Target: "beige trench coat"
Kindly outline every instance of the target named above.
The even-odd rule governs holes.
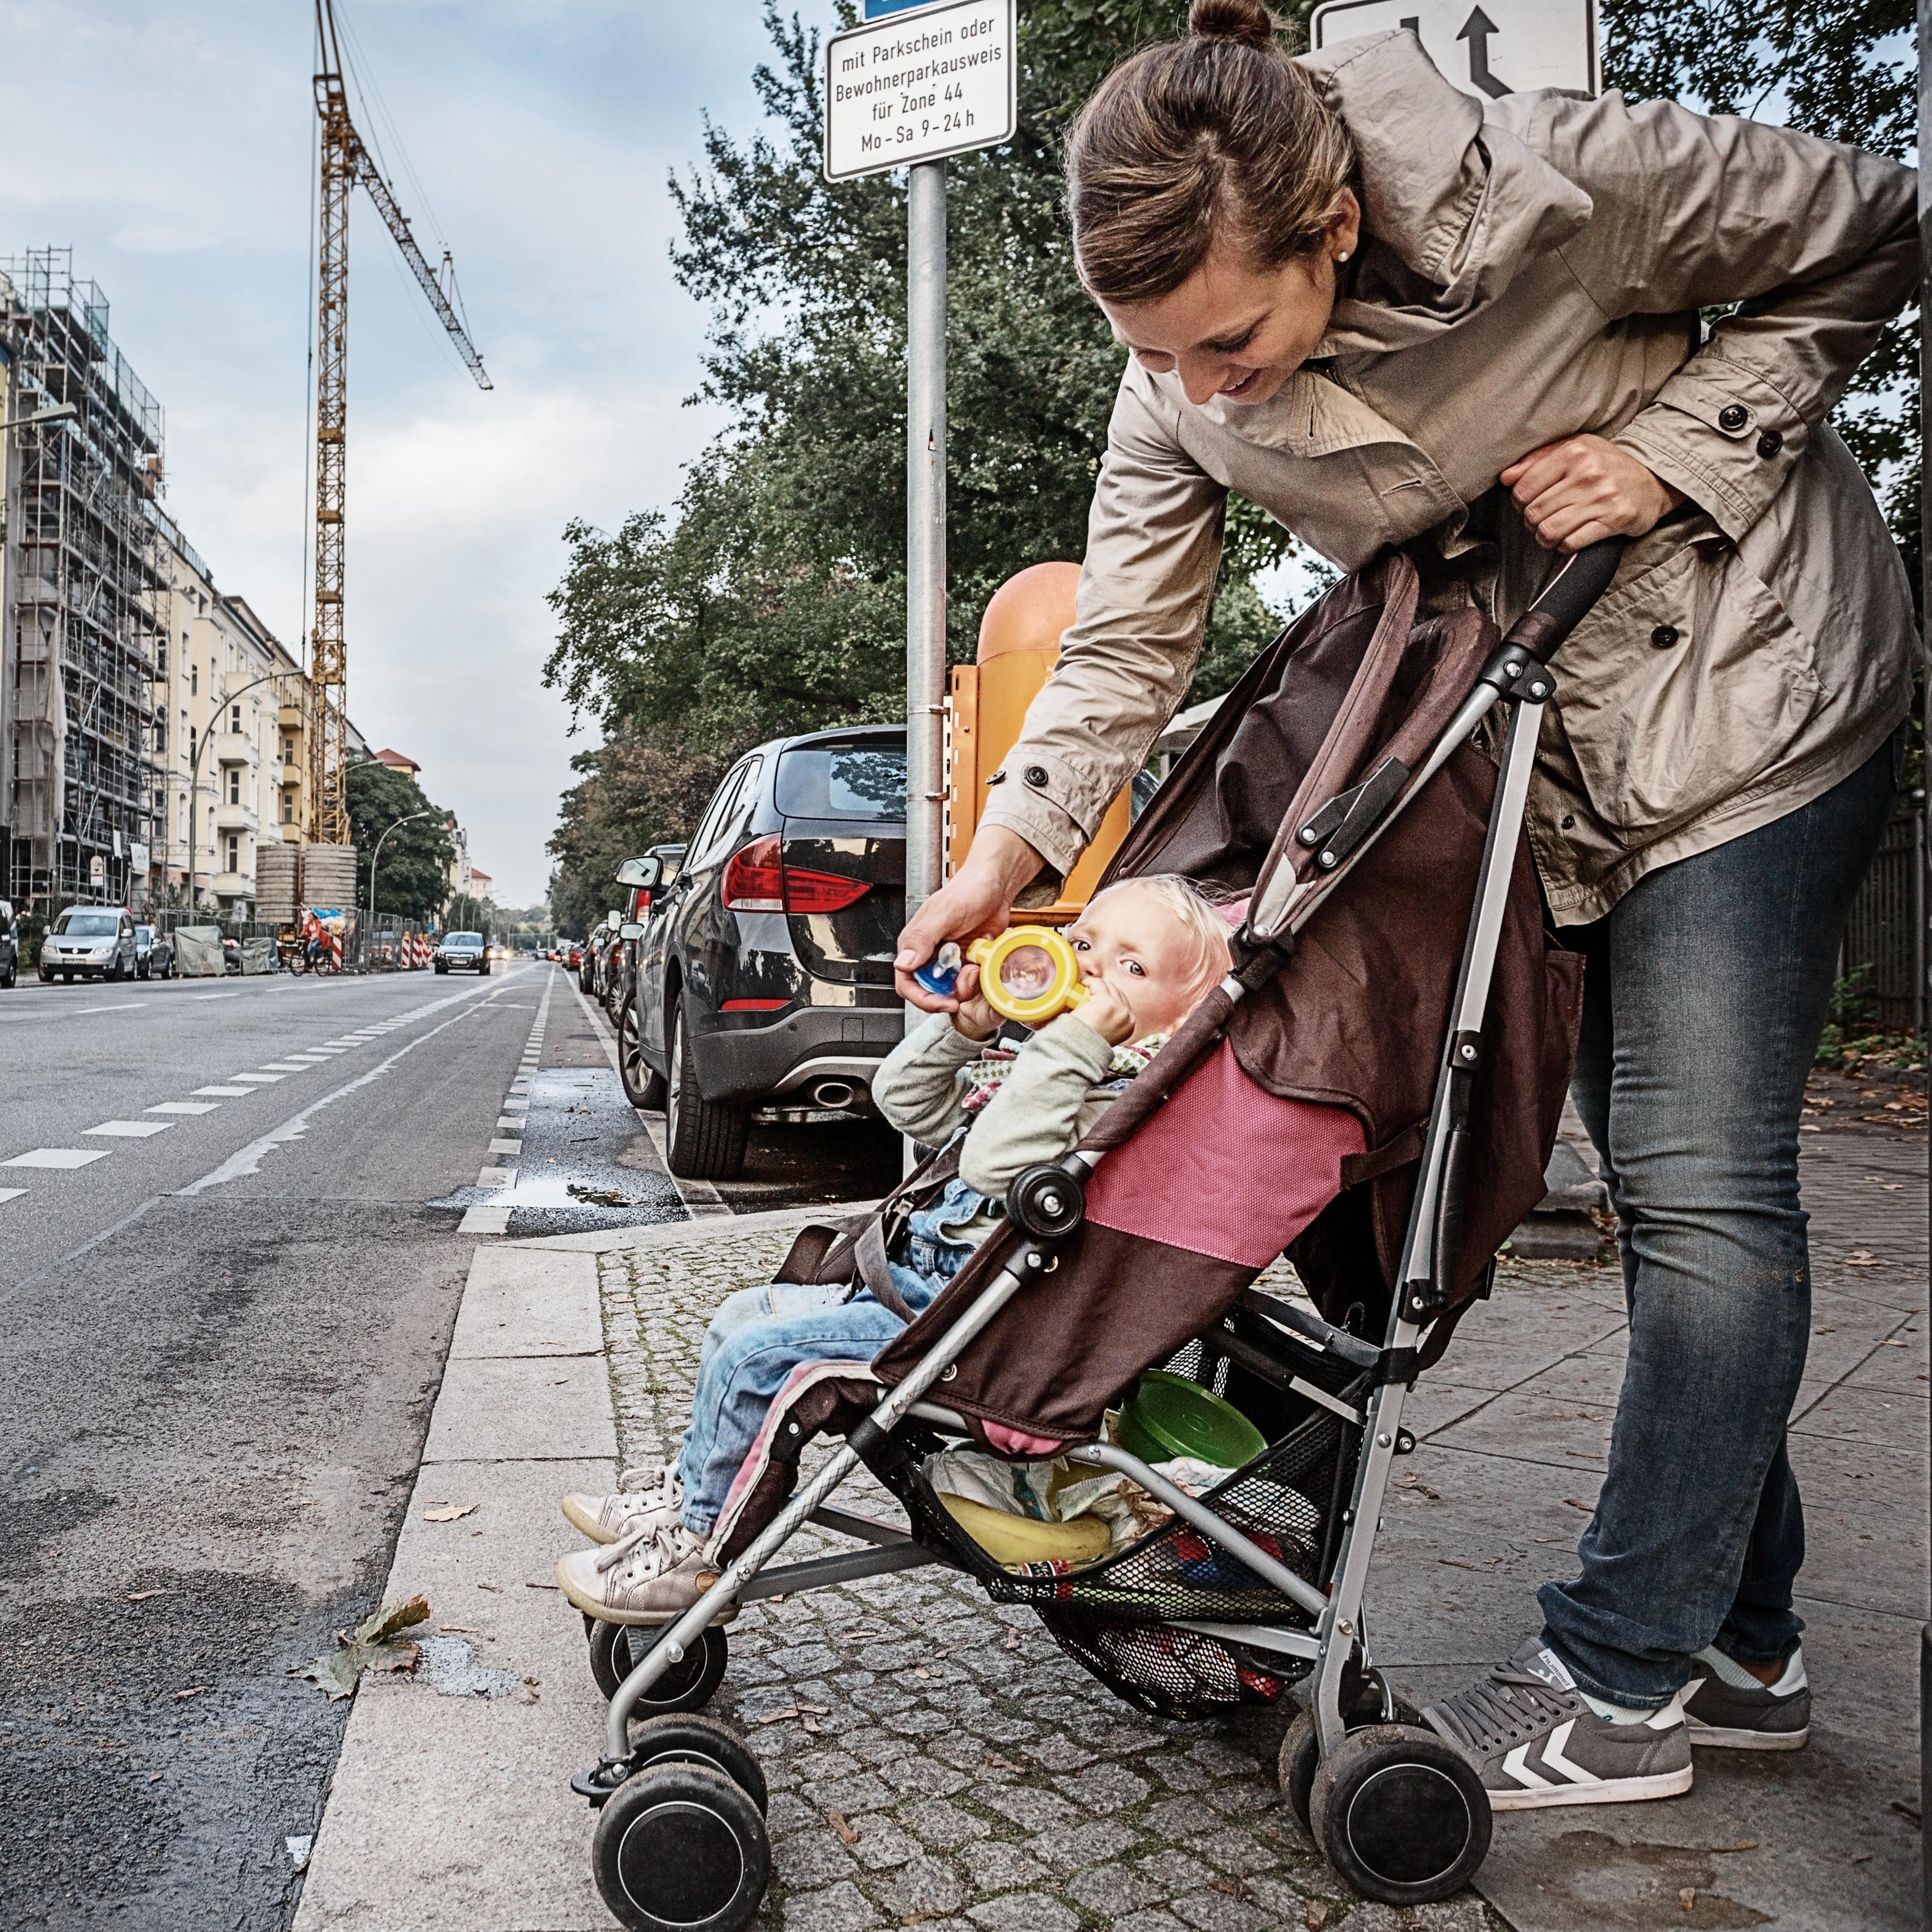
[[[1354,284],[1313,358],[1266,404],[1190,404],[1177,379],[1126,363],[1093,506],[1076,616],[986,817],[1021,834],[1064,875],[1186,692],[1216,577],[1226,492],[1237,490],[1346,571],[1393,544],[1408,547],[1438,601],[1475,602],[1506,626],[1550,567],[1507,502],[1478,506],[1506,466],[1536,446],[1583,431],[1612,439],[1688,498],[1688,506],[1630,548],[1610,592],[1563,650],[1531,805],[1530,839],[1558,922],[1596,919],[1646,872],[1769,823],[1832,788],[1882,746],[1907,710],[1916,632],[1907,579],[1865,478],[1826,417],[1881,328],[1912,295],[1918,264],[1915,176],[1892,162],[1782,130],[1658,104],[1538,92],[1483,105],[1445,82],[1408,32],[1350,42],[1304,62],[1358,143],[1366,224]],[[1742,302],[1699,346],[1700,308]]]

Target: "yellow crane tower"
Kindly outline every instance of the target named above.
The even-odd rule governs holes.
[[[345,782],[346,652],[344,621],[348,213],[352,188],[358,183],[365,188],[426,296],[482,389],[493,387],[454,302],[454,264],[446,250],[440,272],[432,268],[416,240],[388,180],[358,134],[350,112],[333,0],[316,0],[321,71],[314,79],[320,138],[314,614],[309,659],[310,686],[308,746],[309,838],[317,844],[345,845],[350,842]]]

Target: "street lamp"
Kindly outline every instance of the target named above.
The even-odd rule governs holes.
[[[439,808],[432,807],[410,814],[394,822],[379,837],[372,855],[369,908],[372,927],[376,913],[376,886],[377,862],[382,845],[391,834],[402,826],[416,819],[435,815]]]
[[[0,424],[0,432],[8,432],[16,429],[48,425],[78,419],[78,406],[72,403],[65,403],[38,412],[23,418],[16,418]]]
[[[217,734],[213,726],[220,706],[226,706],[248,691],[290,675],[286,672],[270,672],[231,691],[224,689],[218,702],[211,706],[211,728],[196,739],[191,756],[189,776],[188,854],[185,884],[190,910],[195,908],[195,864],[196,853],[196,816],[199,763],[210,739]]]

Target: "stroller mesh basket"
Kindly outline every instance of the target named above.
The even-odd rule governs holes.
[[[1226,1705],[1271,1701],[1307,1669],[1298,1659],[1235,1650],[1205,1634],[1164,1628],[1180,1619],[1312,1628],[1312,1620],[1279,1592],[1180,1519],[1174,1517],[1108,1556],[1088,1563],[1043,1562],[1016,1568],[999,1565],[957,1525],[924,1474],[920,1458],[895,1442],[867,1460],[907,1509],[916,1540],[979,1580],[994,1600],[1033,1606],[1067,1652],[1130,1702],[1166,1715],[1183,1715]],[[1246,1307],[1238,1307],[1166,1364],[1167,1370],[1222,1394],[1270,1438],[1262,1453],[1201,1498],[1258,1547],[1318,1587],[1328,1586],[1354,1478],[1361,1424],[1341,1412],[1358,1408],[1369,1391],[1364,1372],[1312,1348]]]

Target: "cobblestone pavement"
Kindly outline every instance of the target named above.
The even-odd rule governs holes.
[[[1123,1704],[1066,1658],[1028,1610],[992,1605],[965,1580],[938,1568],[748,1606],[730,1628],[730,1672],[713,1708],[747,1730],[770,1779],[776,1874],[765,1918],[787,1932],[862,1932],[862,1928],[922,1924],[931,1932],[1062,1932],[1103,1924],[1129,1932],[1504,1932],[1504,1922],[1473,1896],[1410,1911],[1364,1904],[1341,1887],[1279,1797],[1272,1767],[1286,1710],[1223,1724],[1150,1720]],[[790,1235],[602,1256],[605,1320],[622,1454],[629,1462],[659,1461],[674,1451],[682,1429],[705,1322],[724,1294],[774,1274]],[[840,1494],[872,1513],[898,1514],[884,1490],[862,1474]],[[836,1546],[803,1535],[791,1547],[799,1557]]]

